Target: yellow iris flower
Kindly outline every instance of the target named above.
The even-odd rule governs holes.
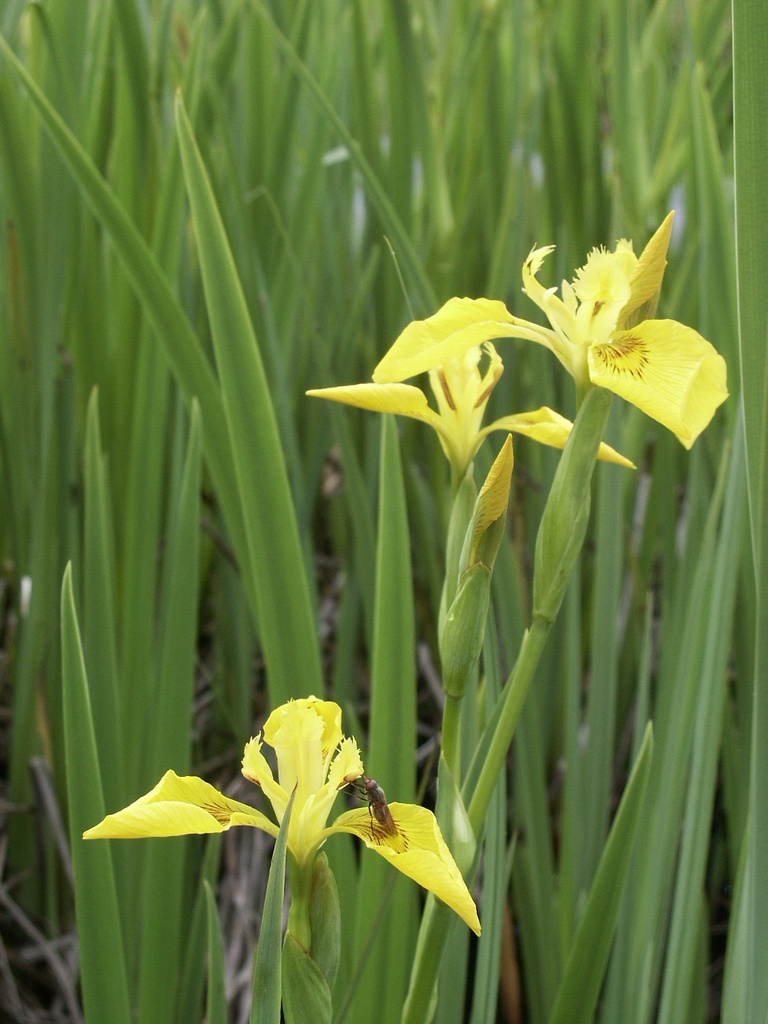
[[[451,299],[433,316],[406,328],[375,369],[374,379],[381,388],[428,370],[434,386],[434,366],[460,364],[468,352],[497,338],[527,338],[551,349],[583,390],[594,384],[620,395],[670,430],[689,448],[727,397],[725,360],[701,334],[670,319],[652,319],[663,279],[675,212],[666,217],[638,258],[629,241],[620,241],[613,252],[595,248],[570,283],[562,282],[562,298],[539,283],[537,275],[553,246],[532,250],[522,267],[523,290],[546,314],[551,326],[546,328],[512,315],[503,302],[487,299]],[[386,403],[389,411],[428,420],[442,436],[457,438],[453,444],[464,453],[476,451],[479,435],[469,431],[469,439],[441,413],[441,427],[437,426],[435,414],[427,410],[424,396],[411,395],[412,409],[396,409],[400,391],[392,391]],[[315,393],[375,409],[373,385],[358,385],[366,389],[357,401],[355,388],[330,388]],[[541,435],[540,409],[525,432],[558,447],[561,441]],[[501,428],[514,431],[515,416],[483,428],[482,434]],[[466,393],[466,407],[472,409],[480,388],[476,387]],[[601,450],[600,458],[610,458]]]
[[[513,320],[502,302],[484,299],[453,298],[431,317],[408,325],[373,372],[373,383],[308,390],[307,395],[330,399],[369,410],[407,416],[425,422],[434,429],[457,478],[463,477],[485,437],[494,430],[521,433],[551,446],[563,448],[572,429],[571,422],[547,407],[524,413],[505,416],[486,426],[481,425],[488,400],[503,371],[503,365],[490,338],[511,336]],[[432,409],[422,389],[401,381],[426,371],[438,409]],[[598,457],[632,467],[631,463],[608,446],[602,445]]]
[[[169,770],[153,790],[85,832],[84,839],[149,837],[223,832],[236,825],[253,826],[276,836],[292,792],[296,793],[289,825],[288,850],[299,866],[310,864],[321,847],[332,833],[349,832],[452,908],[479,935],[480,927],[476,907],[441,833],[434,814],[421,806],[395,802],[386,805],[392,817],[390,826],[381,825],[374,803],[344,812],[329,826],[326,822],[340,789],[363,777],[363,763],[355,740],[341,735],[341,709],[336,703],[312,698],[294,700],[277,708],[267,719],[262,734],[246,743],[242,764],[242,774],[260,787],[272,806],[277,824],[253,807],[227,797],[198,777],[179,777]],[[275,749],[278,769],[277,780],[262,752],[263,741]]]
[[[573,282],[562,282],[560,299],[553,288],[545,289],[536,277],[552,246],[532,250],[522,268],[524,291],[545,313],[552,327],[548,329],[514,317],[513,335],[536,341],[549,347],[582,387],[592,384],[616,393],[671,430],[686,448],[690,448],[728,394],[726,386],[726,364],[713,346],[694,330],[671,319],[652,319],[664,272],[674,213],[670,212],[638,258],[629,241],[619,240],[615,250],[593,249],[584,266],[577,270]]]

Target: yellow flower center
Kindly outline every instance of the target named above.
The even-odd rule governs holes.
[[[333,702],[310,698],[291,701],[277,709],[268,719],[263,730],[264,741],[274,747],[277,756],[278,782],[261,751],[262,737],[254,738],[246,745],[242,765],[243,775],[259,785],[272,804],[277,820],[281,822],[292,792],[296,793],[289,829],[288,845],[296,860],[304,862],[313,857],[322,840],[322,833],[339,788],[346,777],[358,778],[364,770],[355,740],[341,736],[341,709]]]
[[[479,444],[479,433],[486,405],[491,394],[503,371],[503,365],[493,345],[489,341],[480,346],[474,346],[461,357],[457,357],[429,371],[430,384],[437,403],[442,425],[439,435],[445,453],[453,465],[465,469],[472,460]],[[482,366],[487,358],[487,365]]]
[[[642,338],[631,334],[623,334],[620,339],[609,344],[594,346],[592,350],[592,358],[601,364],[606,371],[616,374],[627,374],[639,381],[643,379],[644,370],[649,360],[646,344]]]

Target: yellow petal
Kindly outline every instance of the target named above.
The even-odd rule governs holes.
[[[573,425],[569,420],[548,407],[542,407],[534,411],[506,416],[492,423],[482,431],[483,435],[493,430],[502,430],[520,433],[530,437],[537,441],[560,449],[564,448],[572,429]],[[605,443],[601,443],[598,454],[598,459],[631,468],[636,468],[633,463]]]
[[[306,392],[310,396],[326,398],[356,407],[378,412],[407,416],[427,423],[435,429],[439,429],[440,419],[437,413],[429,407],[426,396],[423,391],[414,386],[400,383],[378,384],[373,383],[343,386],[321,389],[313,389]]]
[[[621,312],[620,326],[625,327],[654,315],[658,297],[667,263],[666,256],[670,240],[675,211],[671,211],[649,241],[640,257],[630,277],[631,295]]]
[[[710,343],[694,330],[672,320],[647,320],[628,331],[617,334],[609,344],[591,346],[588,353],[590,379],[595,384],[610,390],[631,402],[672,431],[688,449],[710,421],[716,409],[728,395],[726,384],[726,364]]]
[[[290,700],[273,711],[265,723],[263,731],[265,741],[274,747],[276,734],[286,720],[293,716],[303,714],[302,709],[307,708],[319,718],[322,724],[321,744],[324,759],[328,758],[338,745],[342,737],[341,724],[342,714],[340,706],[336,703],[309,696],[310,697]]]
[[[226,797],[208,783],[197,777],[180,777],[169,770],[152,790],[124,809],[106,816],[103,821],[86,831],[82,838],[131,838],[214,833],[224,831],[235,825],[247,825],[260,828],[276,837],[278,831],[275,825],[261,813],[247,805]]]
[[[529,254],[523,265],[522,273],[523,281],[523,291],[542,309],[548,291],[538,282],[536,277],[546,257],[554,250],[555,246],[552,245],[533,249]]]
[[[388,384],[401,381],[443,364],[454,358],[460,358],[471,348],[496,338],[512,336],[511,327],[515,321],[502,301],[484,299],[452,298],[431,317],[410,323],[401,334],[374,370],[373,379],[377,384]]]
[[[328,778],[328,784],[335,790],[339,790],[346,784],[359,778],[365,772],[359,748],[353,737],[345,737],[339,746],[338,752],[331,763]]]
[[[480,925],[475,904],[456,864],[443,838],[434,814],[425,808],[413,804],[389,803],[389,807],[396,830],[395,834],[387,833],[367,808],[359,808],[342,814],[326,832],[344,831],[359,836],[367,846],[389,861],[392,865],[439,898],[458,914],[476,934],[480,935]]]
[[[325,722],[308,700],[290,701],[277,708],[265,723],[264,738],[276,750],[279,783],[287,794],[297,788],[295,810],[299,811],[309,796],[316,793],[325,781],[324,749],[323,744]]]

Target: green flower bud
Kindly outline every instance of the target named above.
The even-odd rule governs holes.
[[[592,387],[587,393],[576,418],[573,430],[558,466],[539,529],[536,542],[533,590],[533,615],[551,622],[555,619],[583,544],[589,519],[591,499],[591,480],[601,439],[611,406],[612,395],[602,388]]]
[[[490,602],[490,590],[491,570],[485,564],[477,563],[465,571],[457,594],[443,624],[439,643],[443,674],[443,687],[446,694],[455,699],[462,699],[470,674],[479,658],[484,639],[486,619]]]
[[[505,531],[511,479],[514,462],[511,434],[506,440],[492,466],[477,498],[473,517],[468,534],[469,550],[467,562],[469,567],[480,561],[492,570]]]
[[[281,965],[282,969],[282,1009],[286,1024],[332,1024],[332,1005],[330,989],[323,973],[313,958],[288,931],[284,939]]]
[[[460,562],[462,568],[457,591],[441,624],[439,637],[444,689],[448,696],[458,700],[463,697],[469,677],[479,658],[484,640],[486,620],[490,603],[490,586],[492,569],[505,531],[513,458],[511,437],[508,437],[492,466],[475,502],[473,514],[466,531]]]
[[[321,852],[316,858],[313,866],[309,912],[311,931],[311,956],[322,972],[329,986],[333,985],[339,963],[341,946],[341,930],[338,894],[335,878],[329,866],[327,856]]]

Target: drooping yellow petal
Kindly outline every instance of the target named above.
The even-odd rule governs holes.
[[[402,381],[457,358],[461,359],[469,349],[496,338],[512,336],[512,326],[515,320],[500,300],[461,298],[453,297],[431,317],[410,323],[399,336],[373,372],[373,380],[378,384],[389,384]]]
[[[201,779],[193,776],[180,777],[169,770],[152,790],[121,811],[106,816],[100,823],[83,833],[84,839],[107,838],[134,838],[223,832],[234,825],[246,825],[259,828],[276,837],[278,830],[274,823],[252,807],[229,798]]]
[[[546,406],[533,411],[503,417],[484,428],[481,432],[483,436],[494,430],[502,430],[520,433],[537,441],[560,449],[564,448],[573,427],[571,421]],[[598,455],[598,459],[635,469],[635,465],[607,444],[601,443]]]
[[[310,396],[325,398],[372,411],[385,412],[401,415],[423,421],[437,430],[440,419],[437,413],[429,407],[426,395],[418,387],[400,383],[386,384],[361,384],[309,390],[305,393]]]
[[[628,331],[617,333],[609,344],[591,346],[588,353],[589,372],[592,383],[610,390],[631,402],[672,431],[686,448],[690,447],[712,418],[716,409],[727,397],[725,362],[712,345],[694,330],[672,320],[647,320]]]
[[[631,296],[621,311],[619,326],[623,328],[654,316],[658,298],[667,264],[666,257],[669,245],[675,211],[671,211],[649,241],[630,275]]]
[[[396,830],[394,834],[387,832],[368,809],[360,808],[341,814],[326,833],[344,831],[358,836],[367,846],[389,861],[393,866],[431,892],[455,911],[476,934],[480,935],[480,925],[475,904],[456,864],[443,838],[434,814],[425,808],[412,804],[390,803],[389,807]]]

